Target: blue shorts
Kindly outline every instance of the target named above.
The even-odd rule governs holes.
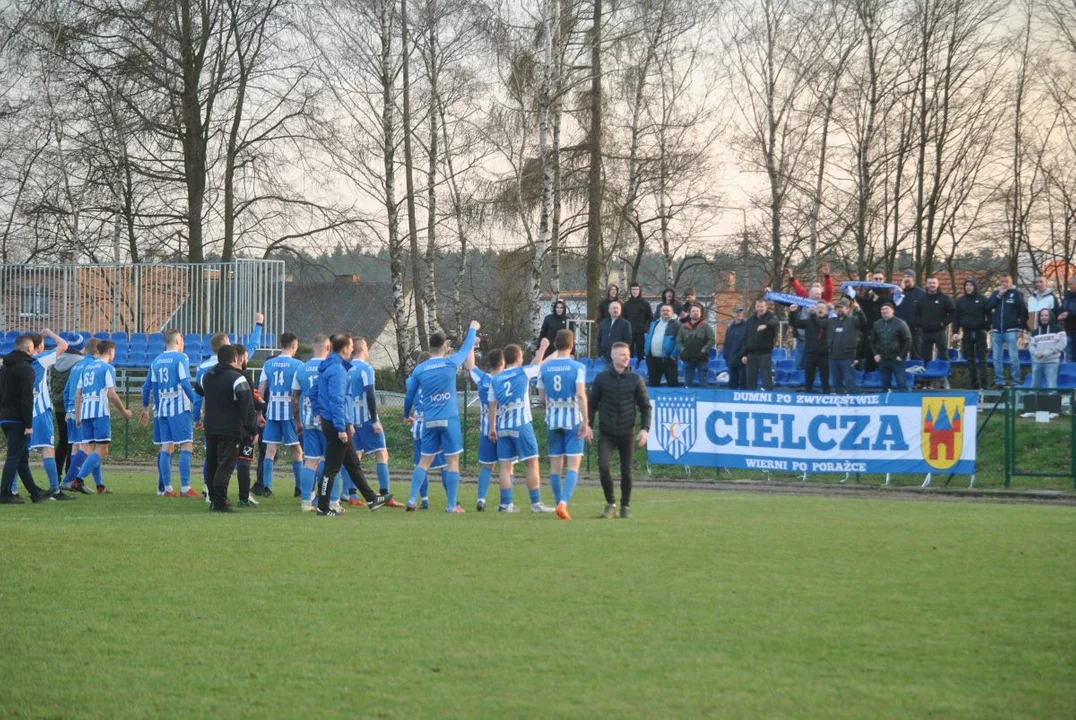
[[[54,447],[55,430],[52,412],[46,412],[32,418],[32,433],[30,438],[29,449],[50,448]]]
[[[160,417],[154,418],[154,443],[159,445],[168,444],[181,444],[193,442],[193,415],[189,412],[184,412],[179,415],[168,417]]]
[[[301,444],[304,458],[308,460],[313,459],[321,459],[325,458],[326,441],[324,433],[321,429],[306,427],[303,431]]]
[[[548,453],[549,457],[576,457],[585,455],[585,440],[577,435],[579,426],[569,429],[547,429]]]
[[[489,439],[488,435],[481,435],[479,439],[478,458],[479,463],[485,465],[490,465],[495,464],[498,460],[497,447],[497,443]]]
[[[67,432],[67,436],[69,444],[74,445],[82,443],[82,430],[76,424],[72,413],[68,413],[66,421]]]
[[[457,419],[449,419],[445,425],[438,424],[432,427],[429,422],[424,424],[421,442],[421,451],[423,455],[435,455],[440,452],[447,456],[460,454],[463,450],[461,430]]]
[[[356,450],[365,453],[375,452],[380,450],[387,449],[384,432],[379,433],[375,433],[373,427],[373,423],[367,422],[357,426],[353,439],[353,443]]]
[[[111,442],[111,417],[97,417],[99,418],[83,419],[81,422],[81,432],[82,438],[81,442],[86,443],[107,443]]]
[[[300,440],[293,420],[267,420],[262,432],[262,439],[266,444],[283,445],[290,446],[300,444]]]
[[[537,442],[532,425],[528,424],[522,427],[498,432],[497,448],[498,460],[502,462],[517,462],[535,458],[539,455]]]
[[[448,466],[444,453],[439,452],[435,454],[429,470],[440,469]],[[413,452],[413,464],[417,466],[420,462],[422,456],[420,441],[418,441],[413,438],[413,443],[414,447]]]

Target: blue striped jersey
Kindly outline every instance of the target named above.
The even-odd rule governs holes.
[[[293,376],[292,391],[300,391],[300,418],[304,428],[313,429],[321,429],[319,425],[314,422],[315,414],[310,395],[311,391],[316,387],[319,375],[319,367],[324,358],[312,358],[299,367]]]
[[[295,358],[283,355],[279,355],[268,360],[263,364],[259,385],[266,384],[268,392],[263,399],[266,403],[265,420],[282,421],[292,420],[292,411],[291,396],[297,371],[303,366],[303,362]]]
[[[354,424],[359,425],[374,421],[374,409],[370,407],[367,395],[367,388],[375,388],[375,371],[367,362],[352,359],[349,374],[349,379],[351,394],[354,399],[355,413]]]
[[[113,367],[99,358],[96,358],[81,369],[78,387],[82,394],[81,420],[110,417],[110,408],[108,398],[108,390],[115,387],[115,372]]]
[[[261,324],[256,324],[247,339],[245,345],[250,356],[253,356],[261,346],[264,326]],[[194,383],[200,385],[203,377],[206,372],[217,364],[217,358],[215,354],[199,365],[196,371]],[[196,394],[194,398],[193,409],[194,418],[196,422],[200,419],[204,400],[202,396]]]
[[[163,352],[152,361],[147,379],[153,403],[155,417],[175,417],[191,410],[194,394],[190,384],[189,360],[185,354],[175,350]]]
[[[542,363],[539,379],[539,387],[544,390],[546,401],[546,424],[549,429],[573,429],[583,421],[582,411],[578,406],[577,393],[579,388],[585,385],[586,370],[582,364],[569,358],[554,358]]]
[[[500,431],[520,428],[532,422],[532,415],[530,405],[530,380],[537,377],[541,367],[533,365],[519,367],[509,368],[494,376],[488,392],[488,400],[497,402],[496,430]]]
[[[490,431],[489,406],[489,388],[494,376],[475,368],[470,371],[470,378],[476,387],[479,400],[480,410],[480,432],[482,436],[487,436]]]
[[[48,376],[50,368],[54,366],[57,360],[57,355],[54,350],[37,355],[31,364],[35,374],[33,390],[33,418],[50,413],[52,409]]]
[[[460,350],[449,357],[433,357],[415,367],[409,379],[407,392],[404,403],[405,416],[410,410],[416,393],[421,391],[425,399],[424,418],[426,422],[440,421],[458,418],[459,412],[456,388],[456,375],[466,360],[475,343],[476,333],[474,328],[470,329]]]
[[[72,367],[65,385],[63,396],[64,400],[64,410],[68,413],[73,413],[75,409],[76,392],[78,388],[82,370],[87,367],[93,362],[95,358],[91,356],[86,356]]]

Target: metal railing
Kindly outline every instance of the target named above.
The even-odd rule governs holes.
[[[255,312],[265,312],[267,333],[276,335],[283,331],[285,320],[285,263],[278,260],[241,260],[227,263],[205,263],[0,265],[0,323],[5,330],[35,330],[46,327],[59,331],[158,333],[171,326],[183,333],[248,333]]]

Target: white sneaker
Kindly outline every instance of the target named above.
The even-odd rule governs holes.
[[[531,512],[535,514],[541,514],[554,513],[555,509],[538,502],[539,503],[532,503],[531,508]]]
[[[507,513],[517,513],[519,508],[513,503],[506,505],[500,505],[498,508],[498,512]]]
[[[317,509],[315,505],[310,501],[303,501],[301,505],[301,512],[313,512]]]
[[[344,514],[345,510],[339,501],[330,502],[330,509],[335,511],[339,514]]]
[[[256,500],[253,495],[249,495],[247,503],[251,506],[257,507],[259,504]]]

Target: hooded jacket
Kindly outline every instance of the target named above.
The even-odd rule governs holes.
[[[954,302],[939,290],[935,293],[925,292],[918,305],[917,315],[919,324],[925,332],[936,332],[946,330],[952,321],[955,310]]]
[[[315,388],[311,393],[311,401],[316,415],[321,417],[323,422],[330,421],[337,432],[346,432],[348,427],[353,421],[352,415],[354,403],[351,397],[348,376],[351,366],[350,362],[344,360],[339,354],[333,352],[319,365],[319,374]]]
[[[73,367],[85,358],[81,352],[69,350],[58,357],[49,374],[49,386],[52,405],[54,409],[59,410],[64,409],[64,390]]]
[[[622,304],[622,318],[628,320],[631,325],[633,334],[637,335],[646,332],[649,324],[654,318],[653,311],[649,302],[642,298],[641,294],[638,296],[632,296]]]
[[[995,292],[988,298],[986,307],[991,313],[990,328],[995,331],[1002,332],[1026,329],[1028,312],[1022,293],[1014,287],[1003,293]]]
[[[557,300],[553,305],[552,312],[546,315],[541,326],[538,338],[538,344],[540,345],[542,339],[548,339],[549,343],[547,354],[555,352],[554,341],[558,331],[568,329],[568,319],[567,308],[563,301]],[[565,312],[559,316],[555,311],[558,305],[564,307]]]
[[[681,326],[674,316],[668,322],[665,328],[662,340],[662,349],[663,357],[674,358],[678,357],[677,338]],[[652,321],[648,330],[644,343],[646,356],[652,356],[651,350],[653,337],[655,332],[663,321],[659,318]]]
[[[1033,361],[1040,363],[1055,363],[1060,361],[1061,354],[1066,348],[1068,339],[1066,334],[1060,329],[1052,315],[1049,325],[1038,325],[1031,333],[1028,349]]]
[[[1071,335],[1076,335],[1076,292],[1071,291],[1067,291],[1062,299],[1061,312],[1068,312],[1067,316],[1063,322],[1064,330]]]
[[[15,350],[4,357],[0,372],[0,422],[14,422],[21,423],[27,428],[32,427],[33,417],[33,389],[35,374],[32,365],[33,357],[22,350]]]
[[[733,322],[726,329],[722,350],[722,356],[728,364],[740,363],[743,355],[747,325],[746,321]]]
[[[240,370],[228,364],[219,363],[206,372],[199,384],[194,385],[195,392],[205,397],[205,412],[204,425],[206,434],[238,439],[255,436],[258,432],[257,417],[252,390],[248,381]]]
[[[927,294],[921,287],[915,286],[903,292],[901,301],[895,308],[895,316],[905,322],[910,329],[917,329],[921,327],[920,318],[920,307],[926,300]]]
[[[709,350],[716,346],[716,337],[713,327],[702,317],[696,325],[689,321],[681,325],[676,337],[676,341],[679,357],[686,362],[699,362],[708,359]]]
[[[978,292],[977,284],[970,280],[965,283],[965,292],[957,300],[954,306],[954,311],[952,328],[954,333],[958,333],[963,330],[972,331],[978,331],[987,329],[989,324],[989,314],[986,307],[987,299]],[[966,293],[966,284],[971,284],[973,288],[972,293]]]

